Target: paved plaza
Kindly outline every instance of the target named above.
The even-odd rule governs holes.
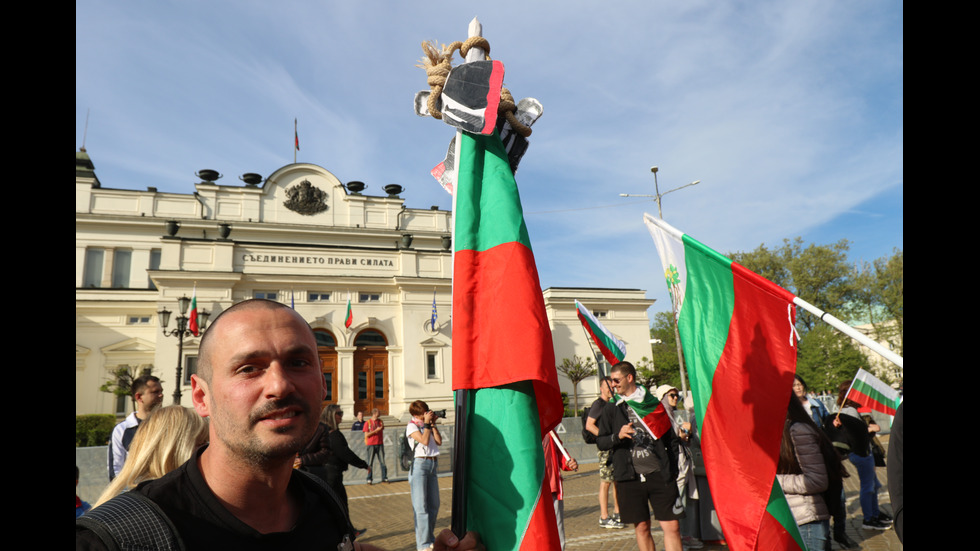
[[[354,527],[368,529],[360,540],[391,550],[415,550],[412,508],[408,482],[404,480],[386,484],[356,484],[347,487]],[[597,463],[581,465],[579,473],[565,473],[565,518],[567,549],[578,551],[616,551],[637,549],[632,526],[619,530],[598,527],[599,512],[597,500],[598,482]],[[903,548],[893,530],[881,531],[866,531],[861,528],[862,519],[858,497],[858,477],[851,463],[844,462],[852,476],[844,480],[848,518],[847,533],[866,551],[898,550]],[[437,524],[438,530],[450,527],[450,515],[452,478],[447,476],[439,479],[441,504]],[[878,468],[878,478],[885,485],[879,495],[880,504],[891,513],[887,491],[886,469]],[[663,550],[662,534],[657,526],[653,533],[658,549]],[[704,549],[710,551],[727,549],[726,545],[706,543]],[[839,547],[835,542],[832,548],[836,551]]]

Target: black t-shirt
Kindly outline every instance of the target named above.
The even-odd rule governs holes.
[[[302,473],[294,472],[290,480],[288,491],[301,499],[302,509],[295,527],[291,531],[265,534],[261,534],[240,520],[222,506],[205,482],[198,466],[198,458],[204,446],[191,459],[179,468],[159,479],[142,483],[134,490],[150,498],[165,512],[176,528],[187,549],[225,548],[238,550],[317,549],[336,551],[343,538],[343,527],[347,523],[346,519],[336,519],[332,509],[325,501],[326,497],[311,479]],[[97,537],[90,532],[78,532],[76,536],[76,549],[105,549]]]

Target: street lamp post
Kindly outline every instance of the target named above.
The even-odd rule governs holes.
[[[658,217],[663,220],[661,198],[670,193],[681,189],[699,184],[701,180],[696,180],[692,182],[667,191],[663,193],[659,193],[659,187],[657,178],[657,174],[659,170],[658,166],[652,166],[650,170],[654,174],[656,195],[649,195],[629,194],[621,193],[620,197],[653,197],[658,206]],[[674,331],[681,378],[681,391],[686,396],[687,392],[685,363],[682,351],[681,341],[679,337],[679,331],[677,325],[677,312],[674,308],[674,322],[673,327]]]
[[[183,367],[183,343],[184,337],[190,334],[197,336],[205,330],[210,313],[204,310],[200,311],[197,316],[198,333],[194,334],[189,327],[189,319],[186,314],[191,300],[184,295],[178,301],[179,314],[176,319],[177,325],[175,329],[168,331],[167,328],[172,312],[165,308],[158,312],[159,320],[164,336],[173,336],[178,338],[178,357],[176,371],[175,389],[173,395],[173,404],[180,404],[181,400],[182,375]]]

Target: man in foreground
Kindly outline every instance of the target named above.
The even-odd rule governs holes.
[[[121,470],[127,457],[130,445],[140,424],[147,419],[151,412],[162,404],[163,398],[163,389],[159,379],[151,375],[144,375],[133,380],[130,388],[134,403],[134,411],[121,422],[115,426],[112,432],[107,456],[108,466],[108,477],[111,482]]]
[[[199,449],[187,463],[162,478],[142,484],[122,498],[135,493],[153,502],[166,515],[185,548],[286,549],[373,550],[373,546],[353,543],[353,530],[344,509],[331,491],[292,467],[295,454],[311,439],[316,426],[325,392],[314,335],[308,324],[291,308],[273,301],[251,300],[236,304],[219,315],[201,341],[197,375],[192,376],[192,398],[195,409],[204,417],[210,417],[210,444]],[[446,529],[436,541],[436,549],[474,549],[480,546],[474,533],[459,541]],[[83,529],[76,528],[76,549],[107,548],[83,522]],[[141,521],[125,507],[110,507],[117,498],[89,513],[94,516],[104,507],[127,520]],[[160,544],[163,538],[156,537],[149,548],[177,548]]]
[[[659,439],[654,439],[627,402],[644,402],[648,390],[635,384],[636,376],[635,368],[628,362],[620,362],[612,367],[611,376],[614,388],[620,399],[616,404],[606,408],[599,420],[598,449],[612,451],[612,460],[623,524],[634,524],[639,551],[655,551],[655,544],[651,532],[649,504],[664,533],[664,543],[667,551],[683,551],[678,520],[684,516],[676,482],[678,446],[676,437],[670,429]]]

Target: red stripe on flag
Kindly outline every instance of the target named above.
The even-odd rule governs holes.
[[[520,551],[532,551],[554,549],[560,549],[561,547],[556,528],[557,524],[548,477],[543,477],[543,484],[533,511],[519,547]]]
[[[489,135],[493,132],[497,122],[497,113],[500,100],[500,92],[503,84],[504,68],[502,63],[495,60],[492,64],[491,74],[489,80],[489,90],[486,103],[487,107],[484,116],[485,124],[480,134]]]
[[[847,396],[847,398],[861,405],[894,417],[896,410],[892,404],[886,404],[879,401],[874,398],[863,393],[853,387]]]
[[[702,446],[712,494],[727,541],[733,549],[755,549],[757,541],[768,549],[770,544],[759,532],[769,497],[775,475],[785,416],[795,370],[796,350],[791,339],[792,322],[787,313],[787,303],[791,303],[792,295],[733,262],[734,308],[725,347],[712,380],[712,392],[702,429]]]
[[[660,439],[665,433],[671,429],[672,425],[662,402],[654,410],[643,418],[644,423],[650,428],[656,438]]]
[[[767,512],[763,516],[759,529],[758,545],[755,551],[803,551],[793,537],[779,521]],[[819,550],[809,550],[812,551],[821,551]]]
[[[455,252],[453,322],[456,327],[468,327],[467,331],[455,331],[453,337],[453,361],[455,365],[467,365],[472,369],[453,369],[453,390],[495,387],[520,381],[531,380],[535,388],[542,435],[559,423],[563,413],[550,330],[532,251],[519,242],[507,242],[484,251],[464,250]]]

